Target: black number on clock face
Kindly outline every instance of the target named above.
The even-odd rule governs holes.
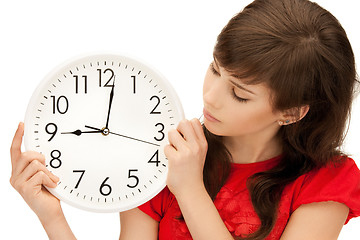
[[[49,143],[55,136],[57,132],[57,128],[58,129],[56,124],[54,123],[48,123],[45,128],[45,130],[48,134],[53,135],[48,139]]]
[[[73,76],[75,79],[75,93],[78,94],[79,92],[79,76],[77,75],[73,75]],[[82,76],[83,82],[84,93],[87,94],[87,76],[85,75]]]
[[[103,71],[101,70],[103,69],[97,69],[97,70],[99,74],[99,87],[113,87],[113,84],[110,84],[110,82],[114,77],[114,71],[112,69],[108,68]],[[107,81],[106,82],[103,86],[103,81]]]
[[[134,188],[138,185],[139,181],[139,178],[135,175],[132,174],[132,172],[136,172],[139,170],[137,169],[129,169],[128,176],[129,180],[130,178],[134,179],[135,183],[132,185],[128,184],[126,185],[130,188]]]
[[[79,185],[82,179],[85,172],[85,170],[73,170],[73,173],[81,173],[80,177],[75,186],[75,189],[78,188]]]
[[[65,114],[68,110],[69,106],[69,102],[67,98],[65,96],[61,96],[57,98],[57,101],[55,96],[51,96],[52,100],[53,112],[53,114],[57,114],[55,113],[57,112],[61,114]]]
[[[60,160],[61,154],[62,153],[58,150],[53,150],[50,155],[51,155],[52,159],[50,161],[50,166],[53,168],[58,168],[62,165],[62,161]]]
[[[150,160],[149,159],[148,163],[155,163],[156,165],[156,167],[158,167],[160,162],[158,156],[158,151],[159,153],[158,149],[152,156]]]
[[[156,112],[156,108],[159,106],[160,102],[160,98],[159,97],[154,95],[154,97],[153,95],[150,99],[151,102],[154,98],[154,100],[156,103],[155,107],[153,109],[150,113],[151,114],[161,114],[161,112],[157,111]]]
[[[131,77],[133,81],[133,94],[137,93],[136,92],[136,76],[131,76]]]
[[[110,195],[112,191],[112,187],[108,184],[106,182],[109,178],[110,177],[106,177],[104,181],[102,183],[99,189],[100,193],[104,196],[106,196]]]
[[[162,141],[164,139],[165,135],[163,131],[164,131],[164,127],[165,128],[163,123],[158,123],[154,126],[156,127],[160,126],[160,130],[157,132],[160,133],[160,137],[158,138],[157,136],[153,138],[157,141]]]

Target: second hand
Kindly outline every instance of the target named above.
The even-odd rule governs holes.
[[[160,147],[159,146],[161,145],[153,143],[146,141],[138,139],[131,137],[116,133],[108,131],[110,132],[107,133],[119,136],[133,140],[149,144],[156,146]],[[93,127],[85,125],[85,127],[91,129],[99,131],[104,131],[98,128]],[[108,128],[103,128],[106,129]]]

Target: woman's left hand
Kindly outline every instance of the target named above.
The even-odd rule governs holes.
[[[170,145],[165,146],[165,154],[168,159],[168,169],[169,169],[167,181],[167,185],[169,189],[177,198],[180,196],[186,195],[199,188],[204,188],[203,175],[203,171],[207,150],[207,142],[201,125],[198,119],[192,119],[191,121],[187,120],[182,120],[179,124],[177,128],[169,131],[168,136]]]

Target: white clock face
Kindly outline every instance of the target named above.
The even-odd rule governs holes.
[[[84,57],[67,63],[57,68],[44,79],[31,98],[25,118],[25,150],[34,150],[45,155],[47,168],[61,179],[55,189],[49,189],[55,196],[68,203],[83,209],[100,212],[111,212],[128,210],[147,201],[157,194],[165,185],[167,173],[167,160],[162,149],[167,143],[167,132],[176,126],[183,117],[183,112],[179,100],[169,84],[162,76],[147,65],[128,57],[104,54]]]

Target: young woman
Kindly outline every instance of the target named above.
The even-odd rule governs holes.
[[[121,213],[121,240],[150,239],[295,239],[337,239],[343,225],[352,218],[360,215],[360,172],[355,163],[340,150],[345,134],[356,84],[356,73],[353,53],[345,32],[339,23],[331,14],[314,3],[306,0],[256,0],[231,19],[219,35],[214,51],[214,59],[206,73],[203,90],[204,108],[204,125],[196,119],[182,121],[177,128],[168,132],[169,144],[164,150],[169,162],[169,171],[166,188],[154,198],[138,208]],[[13,168],[11,182],[38,216],[51,239],[70,239],[74,237],[64,217],[58,200],[48,193],[42,186],[55,187],[58,179],[44,167],[44,157],[34,152],[20,152],[24,124],[20,124],[14,138],[11,151]]]

